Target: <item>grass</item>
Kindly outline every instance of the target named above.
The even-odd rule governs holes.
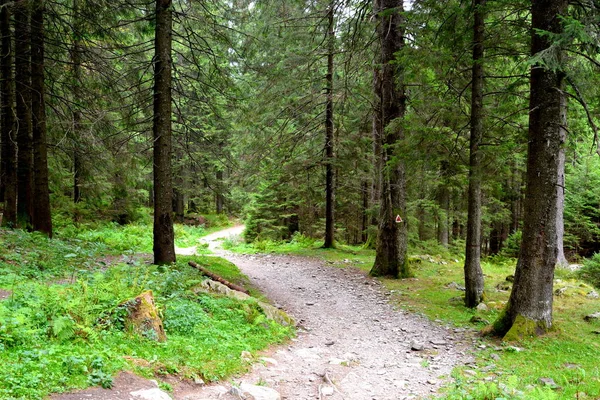
[[[488,338],[480,338],[484,347],[476,350],[477,366],[467,368],[476,372],[465,373],[466,368],[456,368],[453,373],[454,383],[446,388],[440,396],[451,399],[600,399],[600,345],[599,340],[600,322],[584,322],[584,316],[600,310],[599,301],[586,297],[593,287],[577,279],[575,275],[563,270],[556,270],[555,289],[564,288],[559,295],[554,296],[554,331],[544,337],[527,339],[519,343],[507,343]],[[482,268],[484,272],[487,311],[468,310],[463,304],[463,292],[448,284],[463,285],[463,257],[434,245],[428,250],[428,246],[421,244],[420,248],[413,248],[409,258],[415,277],[403,280],[381,279],[387,289],[391,291],[390,301],[400,307],[413,312],[422,314],[441,323],[464,328],[479,330],[497,318],[509,296],[509,292],[496,289],[497,284],[506,284],[506,277],[513,274],[516,263],[515,259],[496,257],[482,260]],[[288,243],[261,242],[252,245],[232,242],[225,245],[234,251],[243,253],[270,252],[318,257],[337,267],[357,267],[366,272],[371,268],[374,258],[374,251],[350,246],[339,246],[335,249],[321,249],[320,242],[301,238]],[[542,383],[541,378],[550,378],[557,384],[553,387]],[[474,316],[483,322],[471,322]]]
[[[0,229],[0,248],[5,249],[0,255],[0,288],[4,297],[0,302],[0,399],[40,399],[53,392],[61,392],[90,385],[111,386],[113,377],[119,370],[132,370],[143,376],[158,378],[168,375],[176,375],[182,378],[201,378],[207,381],[222,379],[245,370],[248,365],[240,356],[243,351],[255,352],[273,343],[280,343],[290,337],[292,330],[266,319],[254,300],[242,301],[200,293],[193,289],[205,278],[186,263],[192,259],[234,283],[246,285],[249,281],[233,264],[216,257],[179,257],[175,265],[165,267],[150,265],[138,257],[130,257],[128,263],[111,263],[106,261],[109,255],[144,252],[148,249],[147,231],[151,232],[151,226],[141,224],[121,227],[105,223],[97,225],[98,231],[90,227],[71,231],[61,228],[57,237],[51,241],[38,234]],[[164,344],[124,331],[122,316],[118,311],[121,303],[136,296],[146,290],[152,290],[168,337]],[[178,229],[182,246],[196,242],[203,229],[185,227]]]

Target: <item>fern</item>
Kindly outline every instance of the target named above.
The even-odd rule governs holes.
[[[75,334],[75,328],[76,326],[73,320],[70,316],[60,316],[53,321],[52,326],[52,333],[59,341],[63,342],[73,338]]]

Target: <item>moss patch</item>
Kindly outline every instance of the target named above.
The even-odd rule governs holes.
[[[503,340],[508,342],[517,341],[521,341],[527,338],[529,338],[542,335],[551,329],[542,321],[536,321],[521,315],[517,315],[510,329],[504,336]]]

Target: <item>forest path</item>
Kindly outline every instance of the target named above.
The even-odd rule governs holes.
[[[377,280],[368,277],[358,269],[333,267],[318,259],[281,255],[235,255],[221,250],[213,240],[235,234],[234,229],[215,233],[209,248],[235,264],[271,301],[294,317],[298,325],[298,335],[291,343],[269,350],[248,374],[231,380],[235,386],[242,383],[266,386],[280,392],[281,398],[296,400],[321,399],[370,400],[413,399],[431,396],[448,378],[454,366],[471,362],[470,350],[475,339],[462,329],[445,327],[419,316],[395,309],[388,301],[390,294]],[[240,399],[237,391],[229,384],[221,383],[200,388],[183,385],[175,390],[174,397],[181,400]],[[237,234],[242,233],[243,227],[238,227]]]
[[[309,400],[382,400],[419,399],[433,396],[448,379],[453,368],[473,361],[471,353],[476,341],[472,332],[440,325],[415,314],[396,309],[389,301],[391,294],[378,282],[357,269],[334,267],[319,259],[282,255],[235,255],[219,249],[220,239],[241,233],[244,227],[235,227],[212,234],[204,239],[217,254],[236,264],[275,305],[287,311],[298,323],[298,335],[288,343],[265,351],[247,374],[214,384],[206,385],[168,379],[174,390],[168,395],[158,389],[154,383],[126,372],[116,377],[112,390],[93,388],[78,392],[51,396],[53,400],[135,400],[142,399],[211,400],[270,399]],[[258,390],[275,390],[281,396],[245,396],[236,387],[255,384]]]

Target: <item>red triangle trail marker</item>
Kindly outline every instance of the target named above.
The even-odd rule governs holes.
[[[397,215],[395,221],[396,223],[400,223],[403,222],[402,217],[401,219],[400,215]]]

